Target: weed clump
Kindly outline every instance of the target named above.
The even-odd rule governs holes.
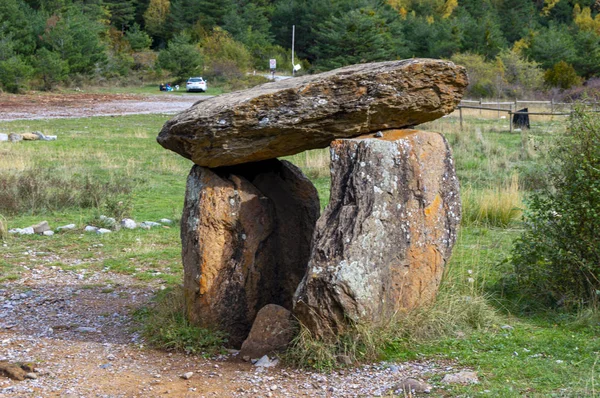
[[[294,366],[315,368],[321,370],[329,370],[343,365],[342,357],[347,357],[353,362],[371,362],[382,359],[387,352],[409,351],[414,344],[437,338],[454,337],[458,332],[465,333],[475,330],[486,329],[498,323],[499,318],[496,311],[488,304],[485,298],[479,295],[468,296],[449,289],[442,292],[432,305],[396,314],[389,323],[377,327],[355,324],[334,340],[330,341],[316,339],[305,327],[301,327],[300,331],[285,354],[283,359]]]
[[[226,334],[222,332],[209,330],[190,324],[185,313],[183,288],[168,288],[157,295],[152,305],[138,310],[136,315],[139,322],[142,334],[146,341],[152,346],[169,351],[180,351],[189,354],[200,354],[206,356],[211,356],[220,352],[226,341]]]
[[[96,208],[101,209],[112,198],[116,196],[127,196],[131,194],[136,183],[133,179],[123,176],[112,176],[105,178],[98,176],[61,173],[42,168],[33,168],[17,174],[13,173],[0,173],[0,212],[7,214],[35,214],[47,211],[53,211],[71,208]]]
[[[600,295],[600,241],[597,237],[600,226],[600,117],[578,110],[571,117],[569,130],[557,143],[550,157],[553,163],[548,166],[548,176],[550,187],[532,195],[524,215],[525,230],[514,246],[512,259],[518,284],[521,290],[535,298],[536,302],[551,306],[593,304]]]

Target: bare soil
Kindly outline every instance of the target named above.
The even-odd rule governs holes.
[[[58,94],[44,93],[40,94],[14,95],[10,94],[0,94],[0,120],[6,121],[27,119],[72,118],[98,116],[107,116],[160,113],[174,114],[183,111],[198,101],[209,97],[190,94],[178,95],[144,95],[122,94],[91,94],[87,93],[65,94]]]

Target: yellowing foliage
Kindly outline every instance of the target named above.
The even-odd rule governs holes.
[[[582,9],[577,3],[574,8],[574,22],[581,30],[586,31],[593,31],[600,35],[600,13],[594,19],[591,14],[591,7],[585,7]]]
[[[440,10],[441,17],[444,19],[450,17],[455,9],[458,7],[458,0],[447,0],[442,6]]]
[[[544,16],[548,16],[553,8],[561,1],[559,0],[544,0],[544,6],[541,13]]]
[[[428,22],[435,18],[436,15],[442,18],[442,19],[449,18],[458,6],[458,0],[418,0],[419,3],[425,3],[430,5],[435,14],[428,17]],[[387,0],[388,4],[398,11],[404,19],[409,12],[412,11],[412,5],[417,0]]]
[[[146,23],[146,28],[150,33],[155,34],[160,33],[163,28],[165,22],[170,12],[170,0],[151,0],[147,9],[143,16]]]

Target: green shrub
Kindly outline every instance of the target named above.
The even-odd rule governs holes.
[[[3,61],[0,61],[0,84],[4,90],[13,93],[17,93],[25,91],[28,88],[29,82],[35,70],[19,56],[14,56]]]
[[[600,241],[597,236],[600,229],[600,116],[577,110],[572,116],[568,132],[558,140],[549,158],[553,162],[548,168],[548,179],[551,186],[531,196],[524,216],[525,230],[515,244],[512,261],[514,265],[517,282],[525,293],[533,295],[538,303],[557,305],[588,304],[596,300],[600,291]]]
[[[126,32],[125,36],[129,43],[131,47],[131,49],[138,52],[148,50],[152,43],[152,39],[150,37],[145,31],[141,30],[139,24],[134,23],[132,27]]]
[[[202,74],[202,69],[203,59],[196,46],[190,43],[190,37],[184,34],[180,34],[173,39],[168,45],[167,49],[160,51],[157,64],[160,68],[164,69],[172,73],[175,78],[177,83],[181,82],[190,77]]]
[[[546,83],[549,87],[555,87],[560,88],[564,90],[581,84],[582,80],[577,74],[573,66],[563,61],[561,61],[556,64],[550,69],[546,71],[544,75],[544,79]]]
[[[137,316],[144,337],[149,344],[155,347],[171,351],[179,351],[191,354],[213,355],[221,351],[227,336],[221,332],[203,329],[189,323],[185,315],[183,290],[179,288],[165,289],[157,295],[152,306],[143,308],[137,311]]]

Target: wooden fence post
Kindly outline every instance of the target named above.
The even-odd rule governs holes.
[[[482,98],[480,98],[479,103],[480,117],[482,114],[482,102],[483,102]]]
[[[513,133],[513,121],[512,114],[513,116],[513,112],[512,109],[509,113],[510,127],[510,133]]]
[[[462,107],[459,106],[459,112],[460,126],[460,130],[463,131],[463,114]]]

